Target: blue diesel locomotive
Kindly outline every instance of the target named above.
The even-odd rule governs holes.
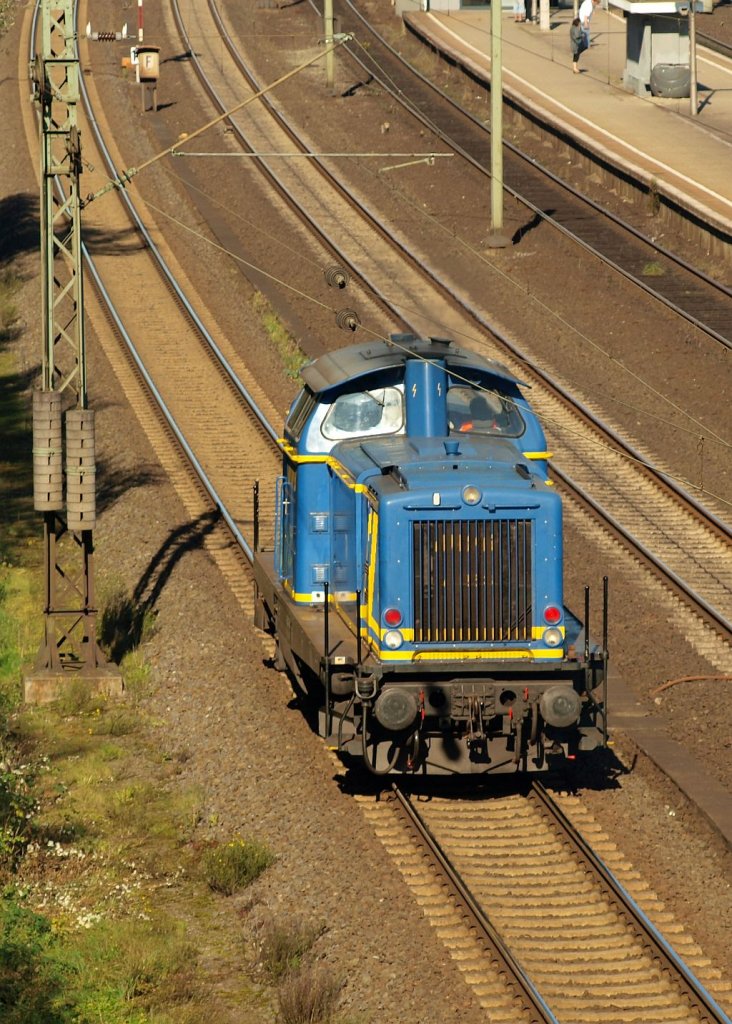
[[[353,346],[321,357],[301,370],[305,386],[290,408],[282,441],[283,472],[277,483],[273,550],[255,547],[256,624],[277,638],[276,666],[289,672],[318,708],[319,731],[349,764],[362,760],[372,772],[461,773],[538,771],[605,742],[605,693],[607,673],[607,584],[604,588],[602,647],[591,645],[581,624],[563,605],[562,503],[548,478],[545,435],[514,377],[503,366],[444,340],[393,334],[391,341]],[[589,590],[585,590],[585,620],[589,611]]]

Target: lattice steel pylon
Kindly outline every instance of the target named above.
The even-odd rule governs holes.
[[[36,672],[54,675],[70,672],[95,675],[106,663],[97,645],[94,586],[93,529],[95,522],[95,469],[93,413],[88,408],[83,296],[80,193],[81,149],[77,118],[79,95],[79,73],[72,0],[41,0],[42,51],[30,66],[35,100],[40,107],[41,189],[40,204],[43,320],[41,389],[34,393],[34,505],[44,516],[45,621],[44,636],[36,663]],[[63,464],[62,413],[66,413],[65,473]]]
[[[81,152],[77,116],[79,96],[79,71],[73,16],[73,0],[42,0],[42,55],[36,57],[34,68],[35,95],[41,110],[41,240],[42,247],[44,333],[43,346],[43,389],[63,392],[69,387],[75,392],[78,407],[85,408],[87,404],[81,249],[81,211],[79,191]]]

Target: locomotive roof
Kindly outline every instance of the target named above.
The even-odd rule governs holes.
[[[417,509],[428,499],[427,507],[432,508],[430,491],[445,494],[470,482],[484,491],[483,506],[507,509],[536,507],[561,500],[510,440],[498,437],[430,438],[410,438],[400,435],[391,438],[377,439],[364,443],[363,439],[343,441],[334,446],[332,454],[353,477],[368,484],[369,488],[383,497],[390,495]]]
[[[470,471],[477,477],[491,476],[497,480],[496,473],[503,472],[506,477],[518,474],[524,482],[534,478],[534,468],[517,449],[515,441],[507,438],[469,435],[447,438],[411,438],[404,435],[390,437],[341,441],[333,449],[333,455],[356,477],[374,466],[386,473],[397,467],[406,480],[412,473],[444,475],[446,468],[460,469],[464,472]]]
[[[481,469],[491,470],[498,464],[504,463],[513,467],[521,458],[518,454],[515,441],[495,436],[487,437],[468,435],[447,438],[437,437],[423,438],[399,435],[390,437],[361,440],[357,447],[377,466],[383,470],[396,465],[403,469],[410,466],[424,466],[434,462],[449,463],[472,461],[480,465]]]
[[[462,376],[472,371],[493,375],[517,384],[523,383],[500,363],[453,344],[450,340],[434,338],[419,339],[412,335],[396,335],[391,336],[392,342],[374,342],[351,346],[325,355],[302,368],[300,373],[307,386],[316,394],[356,378],[403,365],[407,359],[415,357],[432,360],[444,360],[447,368],[456,371]]]

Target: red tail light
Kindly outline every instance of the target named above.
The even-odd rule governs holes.
[[[395,608],[389,608],[384,613],[384,622],[390,627],[398,627],[402,621],[402,615],[399,609]]]

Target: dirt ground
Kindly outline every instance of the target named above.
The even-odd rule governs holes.
[[[170,571],[156,604],[157,629],[148,651],[159,684],[149,710],[186,754],[183,781],[202,786],[211,833],[259,835],[277,851],[278,863],[257,884],[252,899],[264,907],[293,910],[329,924],[319,949],[323,959],[348,977],[343,1008],[380,1024],[409,1020],[433,1024],[482,1018],[377,841],[340,785],[336,765],[305,724],[284,679],[264,664],[262,647],[204,551],[177,551],[172,540],[183,515],[91,334],[89,357],[92,403],[97,408],[100,455],[109,477],[125,482],[102,510],[97,537],[99,575],[120,578],[131,589],[160,554]],[[531,348],[532,354],[602,406],[657,456],[692,478],[699,472],[696,436],[680,438],[668,425],[668,399],[681,405],[701,425],[729,414],[717,388],[729,368],[723,357],[689,327],[671,325],[669,314],[641,303],[629,310],[627,295],[607,271],[589,267],[541,225],[520,245],[498,257],[500,276],[470,255],[485,236],[487,216],[475,208],[475,177],[411,170],[387,189],[367,165],[352,160],[348,175],[383,204],[384,216],[396,220],[479,295],[482,306]],[[619,736],[611,769],[584,793],[600,823],[719,966],[731,971],[732,913],[730,856],[669,784]],[[118,117],[118,144],[136,161],[205,118],[190,69],[159,10],[146,7],[146,38],[160,43],[165,79],[164,98],[156,118],[140,114],[138,91],[120,69],[119,49],[95,52],[93,73],[107,105]],[[255,286],[204,243],[172,228],[171,243],[226,333],[249,351],[262,383],[284,409],[297,388],[264,340],[249,301]],[[237,213],[236,243],[254,264],[310,288],[312,271],[297,252],[297,239],[283,239],[262,183],[250,172],[233,175],[216,164],[189,175],[213,202]],[[702,658],[680,645],[668,622],[654,622],[652,642],[633,627],[648,614],[648,596],[619,574],[613,634],[615,664],[650,712],[661,713],[647,692],[662,679],[710,672]],[[360,89],[348,98],[292,88],[281,100],[317,134],[319,148],[382,146],[384,123],[405,149],[420,144],[419,134],[377,89]],[[317,45],[318,28],[304,3],[283,10],[230,2],[224,8],[253,47],[262,77],[269,81],[292,62],[295,49]],[[730,709],[711,685],[702,683],[692,691],[676,688],[662,706],[673,736],[694,745],[716,776],[730,783]],[[20,336],[12,345],[30,385],[38,362],[39,285],[36,237],[2,232],[1,264],[25,275]],[[17,111],[18,82],[5,79],[1,203],[9,214],[38,195]],[[312,354],[349,341],[326,316],[257,279],[305,351]],[[602,325],[591,306],[577,332],[566,333],[547,313],[547,307],[568,315],[574,307],[555,270],[569,261],[588,277],[603,311]],[[577,598],[585,578],[600,579],[607,553],[578,531],[568,536],[568,592]],[[177,168],[157,167],[145,188],[204,232],[203,216],[182,191]],[[713,456],[715,486],[732,493],[726,451]],[[114,27],[120,15],[118,4],[94,4],[100,27]],[[17,27],[0,42],[6,62],[17,67]],[[628,363],[649,385],[640,388],[612,370],[617,361]],[[446,223],[468,242],[468,247],[445,243]],[[589,359],[585,333],[607,353]],[[339,81],[350,86],[356,72],[339,65]],[[414,196],[422,196],[429,213],[414,214]],[[265,218],[268,234],[246,228]],[[524,214],[515,210],[509,227],[520,227]]]

